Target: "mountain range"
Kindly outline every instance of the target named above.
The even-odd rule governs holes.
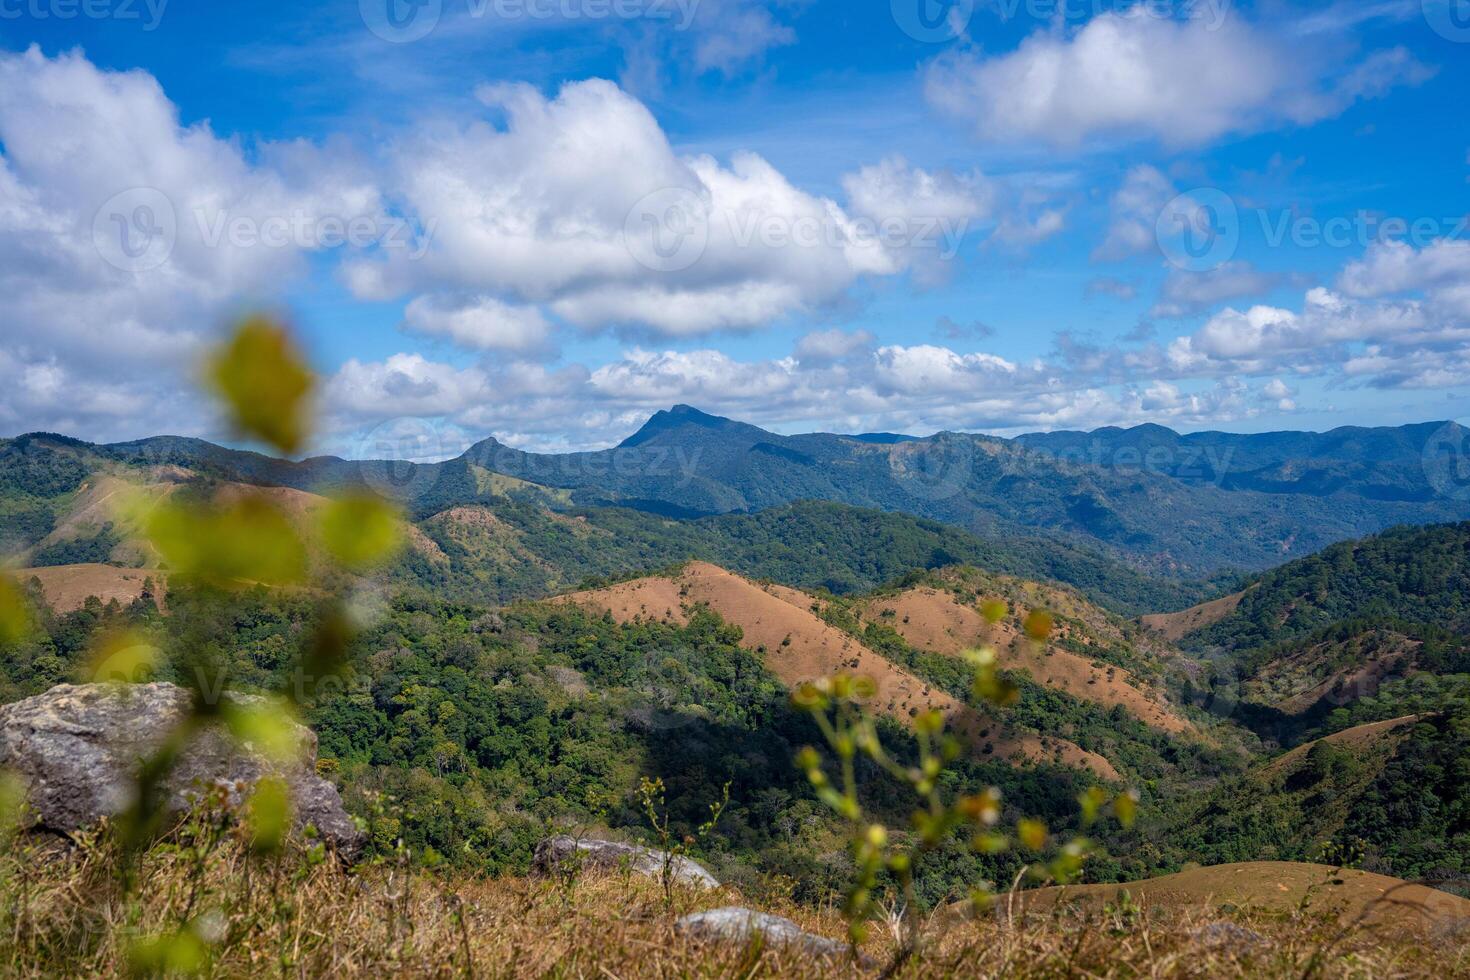
[[[681,405],[654,415],[616,448],[567,454],[526,453],[489,438],[445,462],[352,461],[331,457],[286,461],[173,436],[96,447],[40,433],[0,442],[0,455],[84,452],[129,465],[174,465],[221,478],[325,492],[362,482],[403,502],[417,518],[463,503],[483,502],[506,487],[505,477],[550,492],[562,506],[620,507],[678,519],[749,513],[811,499],[929,518],[980,536],[1035,535],[1096,550],[1149,573],[1188,578],[1257,570],[1399,524],[1421,524],[1470,518],[1470,497],[1459,479],[1470,430],[1447,421],[1378,428],[1343,427],[1326,433],[1177,433],[1158,425],[1025,435],[1012,439],[947,431],[923,438],[878,434],[850,435],[820,433],[786,436]]]

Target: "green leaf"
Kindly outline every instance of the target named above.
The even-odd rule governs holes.
[[[208,962],[208,947],[193,928],[184,928],[172,933],[141,938],[133,942],[128,951],[129,970],[135,975],[148,976],[169,973],[191,975],[203,972]]]
[[[93,644],[87,666],[84,672],[84,681],[92,683],[140,683],[150,679],[154,674],[162,658],[162,651],[137,632],[129,630],[105,635]]]
[[[7,646],[21,642],[29,634],[31,626],[31,615],[29,606],[19,586],[7,575],[0,575],[0,646]]]
[[[982,616],[988,623],[993,624],[1000,622],[1008,614],[1008,605],[1001,599],[990,599],[981,604],[980,609]]]
[[[263,316],[256,316],[242,322],[231,339],[208,360],[206,374],[208,382],[224,402],[234,426],[244,434],[260,439],[285,454],[294,454],[303,446],[307,435],[308,401],[314,386],[314,376],[293,344],[283,326]]]
[[[1116,797],[1113,806],[1114,814],[1123,828],[1131,828],[1136,819],[1138,804],[1138,796],[1135,790],[1129,790]]]
[[[284,781],[277,777],[268,776],[258,781],[248,801],[246,817],[251,836],[251,848],[260,853],[272,853],[279,850],[285,840],[290,824],[290,806],[289,791]]]
[[[249,700],[230,700],[225,703],[222,714],[230,733],[238,740],[259,751],[269,759],[283,764],[297,762],[303,754],[303,747],[292,710],[285,701],[253,698]]]
[[[1017,836],[1022,845],[1033,851],[1039,851],[1045,847],[1049,834],[1047,827],[1042,821],[1033,819],[1021,819],[1017,825]]]
[[[170,569],[181,575],[195,577],[211,585],[225,589],[256,584],[279,586],[297,584],[304,579],[307,564],[305,547],[287,515],[263,494],[251,492],[215,505],[173,501],[152,509],[146,516],[145,533]]]
[[[353,571],[367,570],[389,560],[402,545],[402,522],[396,510],[372,494],[358,492],[345,495],[329,502],[320,518],[320,529],[326,548],[339,563]]]

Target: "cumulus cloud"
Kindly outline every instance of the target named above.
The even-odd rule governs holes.
[[[933,174],[892,159],[846,178],[849,206],[801,190],[756,153],[738,152],[725,164],[708,155],[680,156],[646,107],[610,81],[593,80],[565,85],[552,99],[527,86],[484,87],[479,94],[484,104],[506,114],[503,128],[484,122],[427,131],[400,147],[394,179],[409,207],[432,236],[426,255],[384,254],[349,267],[346,279],[360,296],[377,298],[435,289],[478,292],[522,305],[543,305],[556,316],[585,331],[628,326],[666,336],[690,336],[722,330],[748,330],[837,300],[861,275],[895,276],[932,255],[951,258],[971,219],[985,213],[987,188],[979,175]]]
[[[328,386],[336,410],[377,412],[371,418],[433,414],[432,431],[456,433],[443,443],[464,442],[466,432],[488,433],[514,445],[544,450],[577,450],[603,447],[620,441],[655,411],[679,402],[786,431],[868,431],[879,429],[926,433],[942,429],[1008,431],[1162,421],[1186,425],[1248,417],[1262,408],[1234,379],[1213,380],[1202,386],[1162,381],[1102,387],[1072,374],[1062,365],[1020,364],[987,352],[962,353],[939,345],[877,345],[860,335],[843,338],[818,334],[800,340],[798,350],[819,347],[828,355],[742,360],[718,350],[673,351],[631,348],[614,360],[592,368],[552,372],[527,363],[462,370],[403,354],[376,364],[349,363]],[[348,452],[363,439],[339,435]]]
[[[1216,268],[1199,272],[1171,269],[1161,288],[1159,296],[1149,315],[1166,318],[1189,316],[1213,307],[1224,301],[1245,297],[1257,296],[1275,287],[1281,281],[1279,276],[1262,272],[1244,260],[1225,262]]]
[[[328,246],[321,233],[362,218],[375,227],[383,215],[378,191],[350,157],[304,143],[258,146],[250,157],[238,141],[217,137],[204,122],[186,126],[156,81],[144,72],[101,71],[77,51],[49,58],[34,47],[22,53],[0,53],[0,286],[6,297],[7,380],[0,398],[23,424],[110,435],[169,430],[198,410],[180,410],[178,375],[193,361],[202,332],[233,304],[274,292],[300,270],[303,254]]]
[[[1173,182],[1154,166],[1143,164],[1131,168],[1109,200],[1110,223],[1105,238],[1092,252],[1093,260],[1114,261],[1157,249],[1156,229],[1159,216],[1178,192]]]
[[[498,350],[525,353],[543,352],[548,348],[552,327],[539,310],[533,307],[517,307],[488,296],[461,297],[425,294],[412,300],[405,309],[404,327],[412,332],[445,339],[471,350]]]
[[[1328,64],[1313,64],[1289,40],[1250,22],[1237,10],[1217,24],[1200,17],[1181,20],[1160,17],[1144,3],[1124,10],[1102,13],[1073,31],[1064,25],[1032,34],[1013,52],[987,57],[966,48],[936,59],[927,69],[926,94],[931,103],[969,122],[980,137],[989,140],[1037,142],[1070,148],[1095,137],[1153,138],[1171,146],[1199,145],[1230,133],[1250,131],[1282,123],[1309,123],[1338,114],[1357,100],[1377,97],[1396,86],[1421,81],[1428,71],[1401,48],[1374,52],[1345,73]]]

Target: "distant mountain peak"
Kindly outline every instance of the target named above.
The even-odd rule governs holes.
[[[639,430],[619,444],[619,448],[633,447],[647,442],[662,433],[686,426],[692,426],[709,429],[755,428],[728,418],[710,414],[686,404],[676,404],[669,409],[656,412]]]

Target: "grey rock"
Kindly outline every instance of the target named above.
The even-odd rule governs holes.
[[[60,832],[84,829],[125,810],[134,800],[136,776],[142,760],[151,755],[190,713],[191,695],[186,690],[167,683],[133,684],[102,683],[81,685],[61,684],[42,694],[0,707],[0,766],[15,772],[27,782],[29,811],[35,826]],[[186,810],[203,789],[223,786],[232,805],[241,803],[261,777],[272,774],[284,779],[289,789],[297,829],[311,823],[323,839],[349,860],[361,850],[365,837],[345,811],[335,786],[315,774],[317,739],[308,728],[291,723],[299,751],[295,762],[283,764],[268,759],[248,743],[241,743],[213,724],[191,739],[161,786],[167,810]],[[260,702],[265,699],[230,694],[236,704]]]
[[[680,885],[702,889],[716,889],[720,884],[708,871],[695,861],[650,848],[597,839],[579,839],[566,835],[558,835],[541,841],[534,850],[533,863],[538,872],[549,873],[564,863],[580,861],[581,866],[605,869],[626,869],[651,878],[660,879],[666,860],[670,861],[673,880]]]
[[[1249,953],[1266,942],[1265,938],[1255,931],[1232,922],[1222,920],[1209,923],[1194,930],[1191,934],[1192,938],[1208,948],[1227,951],[1233,953]]]
[[[676,922],[676,931],[696,939],[749,945],[759,938],[766,946],[773,948],[795,948],[810,955],[825,958],[844,958],[850,955],[850,945],[806,932],[789,919],[737,906],[730,906],[685,916]]]

